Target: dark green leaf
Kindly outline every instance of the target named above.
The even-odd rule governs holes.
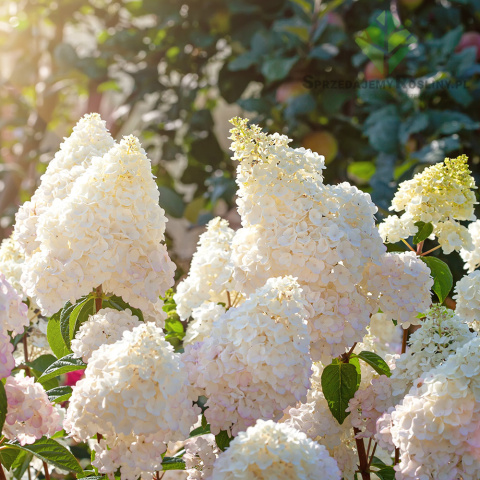
[[[160,205],[165,211],[169,215],[176,218],[181,218],[185,209],[185,205],[183,199],[175,191],[170,188],[165,186],[159,187],[160,197],[159,201]]]
[[[421,256],[420,258],[425,262],[430,269],[432,277],[434,281],[433,290],[436,294],[440,302],[443,303],[453,286],[453,276],[447,264],[438,258],[430,256]]]
[[[65,401],[69,399],[72,393],[72,388],[69,386],[61,386],[49,390],[46,392],[48,396],[50,401],[53,403],[60,403]]]
[[[222,431],[217,435],[215,435],[215,440],[218,447],[221,451],[225,451],[228,447],[229,446],[232,439],[228,434],[226,431]]]
[[[415,227],[416,225],[418,227],[418,231],[413,238],[413,242],[414,244],[418,244],[426,239],[432,234],[433,230],[433,226],[431,223],[427,223],[420,221],[415,223]]]
[[[191,431],[189,435],[189,438],[193,437],[210,433],[210,425],[208,424],[204,426],[201,426]]]
[[[103,308],[109,307],[121,311],[128,309],[132,312],[133,315],[137,316],[140,321],[144,322],[144,317],[142,312],[140,309],[132,307],[119,296],[112,295],[106,299],[103,303]]]
[[[55,356],[48,354],[45,355],[42,355],[33,361],[27,363],[31,370],[36,380],[43,385],[46,390],[57,387],[58,385],[58,379],[40,380],[40,378],[45,370],[53,363],[57,360]]]
[[[387,377],[391,377],[391,372],[388,365],[380,356],[373,352],[366,351],[362,351],[356,356],[371,366],[375,371],[381,375],[386,375]]]
[[[354,395],[357,389],[357,371],[354,365],[345,363],[329,364],[324,370],[321,378],[322,390],[327,401],[332,414],[341,425],[349,414],[345,411],[348,406],[349,401]]]
[[[5,448],[1,450],[0,451],[0,461],[3,466],[8,470],[10,470],[15,461],[19,455],[21,453],[15,448]]]
[[[263,62],[261,69],[262,73],[266,78],[267,82],[272,82],[280,80],[286,78],[293,67],[298,61],[299,57],[297,55],[291,58],[272,58],[267,60]]]
[[[361,368],[360,363],[358,359],[355,355],[351,355],[349,359],[349,364],[351,364],[355,366],[357,373],[357,389],[359,388],[361,380]]]
[[[70,302],[67,302],[61,312],[60,319],[60,324],[61,334],[64,342],[68,349],[70,349],[70,318],[72,314],[78,306],[82,305],[86,301],[86,297],[82,297],[77,303],[72,305]]]
[[[45,381],[58,376],[69,372],[78,370],[85,369],[87,365],[79,358],[74,358],[72,353],[58,360],[48,367],[43,374],[39,379],[40,382]]]
[[[19,451],[19,454],[10,468],[13,470],[13,475],[15,479],[21,479],[28,468],[33,458],[33,454],[29,452],[25,451]]]
[[[382,480],[395,480],[395,471],[393,467],[394,466],[389,466],[382,468],[380,470],[373,472]]]
[[[63,470],[67,470],[72,472],[81,473],[82,469],[73,455],[63,446],[56,441],[50,438],[42,437],[33,444],[21,446],[17,441],[9,442],[5,445],[29,452],[42,460],[55,466]]]
[[[95,300],[92,296],[80,304],[75,307],[70,316],[69,323],[69,340],[72,340],[75,336],[78,330],[83,323],[87,321],[90,315],[94,315],[96,313],[95,304]]]
[[[61,333],[61,325],[60,323],[61,311],[50,317],[47,328],[47,339],[51,349],[57,358],[61,358],[70,353],[72,351],[66,346]]]

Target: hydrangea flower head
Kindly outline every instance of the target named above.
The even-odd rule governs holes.
[[[204,395],[208,398],[205,416],[210,424],[212,433],[217,434],[222,430],[231,430],[234,434],[255,423],[258,418],[279,419],[284,409],[305,397],[309,384],[311,364],[305,305],[299,286],[293,277],[271,278],[266,284],[248,297],[240,306],[231,308],[214,322],[211,330],[215,333],[203,341],[185,346],[184,359],[187,365],[190,381],[195,387],[195,395]]]
[[[455,286],[455,294],[453,297],[456,301],[456,313],[466,322],[468,322],[469,326],[478,332],[480,331],[480,271],[473,271],[459,280]]]
[[[307,480],[321,479],[326,480],[339,480],[342,476],[334,459],[330,457],[325,447],[307,438],[305,434],[288,425],[271,421],[258,420],[256,424],[238,435],[231,443],[228,449],[219,456],[215,462],[211,480],[250,480],[254,478],[260,480],[276,480],[281,478],[287,480],[296,480],[300,478]]]
[[[475,220],[474,206],[477,202],[473,191],[476,187],[471,172],[468,167],[468,159],[464,154],[454,159],[445,158],[445,161],[424,169],[421,173],[416,174],[413,179],[401,183],[393,199],[390,209],[399,212],[406,212],[397,220],[391,220],[389,216],[380,228],[384,240],[393,243],[416,233],[418,229],[413,223],[420,221],[433,224],[434,228],[433,234],[438,237],[439,242],[446,254],[455,250],[459,251],[463,247],[471,248],[471,237],[467,229],[460,224],[458,220]]]
[[[468,249],[463,247],[460,251],[460,254],[465,264],[464,267],[470,273],[480,266],[480,220],[476,220],[468,225],[468,230],[471,236],[472,240],[472,248]]]

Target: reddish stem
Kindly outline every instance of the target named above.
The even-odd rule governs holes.
[[[96,296],[95,299],[95,304],[96,312],[98,313],[99,310],[101,310],[103,302],[102,297],[103,292],[102,289],[102,284],[95,289]]]
[[[371,480],[369,465],[369,463],[366,452],[364,443],[363,438],[356,438],[360,431],[358,428],[354,427],[353,429],[354,431],[355,439],[357,447],[357,450],[359,458],[359,471],[362,477],[362,480]]]

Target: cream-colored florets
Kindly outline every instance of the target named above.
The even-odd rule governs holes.
[[[182,320],[191,316],[194,309],[199,307],[205,302],[223,303],[227,305],[237,295],[233,288],[233,265],[231,259],[231,243],[234,232],[228,225],[227,221],[218,217],[207,223],[207,230],[200,236],[197,250],[193,256],[188,276],[178,286],[174,299],[177,305],[177,312]]]
[[[75,337],[71,342],[71,348],[76,357],[81,358],[85,363],[89,360],[93,352],[99,348],[102,344],[111,344],[121,339],[124,331],[131,330],[141,323],[138,317],[134,316],[130,309],[119,311],[109,308],[98,310],[97,314],[90,316],[88,320],[81,325]]]
[[[406,394],[417,379],[442,363],[462,346],[477,335],[471,332],[466,322],[449,309],[436,305],[429,310],[419,329],[412,334],[407,352],[400,355],[395,364],[391,379],[394,395],[399,399]]]
[[[231,131],[233,157],[240,161],[237,168],[238,198],[237,202],[243,228],[237,231],[232,242],[232,258],[235,266],[234,278],[248,294],[260,286],[269,278],[290,274],[293,270],[310,303],[309,318],[313,358],[328,361],[356,341],[361,341],[371,312],[355,285],[361,280],[364,264],[374,261],[386,251],[375,225],[374,216],[376,209],[369,195],[346,183],[333,186],[323,184],[324,158],[309,150],[291,148],[287,137],[276,134],[267,135],[254,125],[248,128],[246,120],[233,119],[235,127]]]
[[[342,476],[334,459],[330,457],[326,448],[307,438],[305,434],[296,430],[288,425],[269,421],[258,420],[256,424],[238,435],[231,443],[229,448],[219,456],[215,463],[211,480],[250,480],[254,478],[260,480],[296,480],[300,479],[309,480],[339,480]]]
[[[15,366],[15,360],[13,354],[14,347],[10,340],[10,336],[8,334],[0,332],[0,379],[8,377]]]
[[[466,227],[457,222],[463,220],[475,220],[474,206],[477,202],[473,191],[476,187],[467,164],[467,156],[463,155],[455,159],[446,158],[444,162],[432,166],[415,175],[413,179],[401,183],[393,199],[390,209],[399,212],[406,212],[398,219],[388,217],[385,223],[380,226],[380,231],[385,241],[393,243],[416,233],[419,228],[412,224],[420,221],[433,224],[434,229],[433,234],[438,237],[439,242],[446,254],[455,250],[459,251],[462,247],[471,249],[471,237]]]
[[[166,220],[163,209],[158,205],[159,193],[151,172],[151,164],[135,136],[130,136],[115,145],[102,157],[94,157],[83,173],[75,181],[65,198],[55,198],[45,213],[39,216],[36,225],[36,239],[39,243],[35,251],[26,256],[25,268],[22,277],[22,283],[28,295],[35,298],[37,303],[45,314],[55,313],[68,300],[75,301],[102,283],[104,291],[119,295],[132,306],[148,310],[173,283],[174,265],[169,258],[163,241]]]
[[[184,357],[188,368],[190,380],[195,387],[195,395],[204,395],[208,398],[205,416],[210,424],[212,433],[217,434],[222,430],[231,430],[234,435],[254,423],[258,418],[271,419],[279,418],[285,408],[305,398],[309,384],[311,364],[305,306],[297,282],[291,277],[269,279],[265,285],[247,298],[239,307],[231,308],[213,324],[212,330],[214,334],[203,341],[186,346]]]
[[[371,295],[375,300],[384,314],[390,319],[394,319],[406,329],[411,325],[419,324],[418,314],[426,311],[431,303],[431,295],[430,291],[433,285],[433,280],[428,267],[413,251],[403,253],[387,253],[381,257],[381,264],[368,264],[365,269],[362,287],[366,293]]]
[[[0,272],[4,275],[6,279],[15,289],[22,297],[24,294],[20,281],[22,273],[23,265],[25,258],[19,246],[12,236],[8,238],[4,239],[0,245]]]
[[[3,429],[3,433],[9,440],[18,440],[21,445],[31,444],[45,435],[51,436],[61,429],[61,424],[60,417],[55,407],[51,404],[43,387],[40,383],[34,381],[33,377],[10,377],[6,379],[5,390],[7,398],[7,413]]]
[[[185,336],[182,343],[185,345],[204,340],[210,336],[215,334],[212,330],[215,321],[220,318],[220,316],[224,314],[226,310],[222,305],[211,302],[205,302],[198,307],[193,309],[192,314],[193,319],[188,325]]]
[[[213,466],[215,461],[221,453],[221,452],[216,443],[214,434],[208,434],[190,438],[185,441],[185,453],[183,457],[188,475],[188,480],[206,480],[210,479],[213,471]]]
[[[394,445],[400,449],[400,463],[395,467],[398,477],[406,480],[429,479],[450,479],[477,480],[480,475],[480,397],[480,339],[477,337],[461,347],[442,364],[415,385],[391,414],[390,434]],[[386,429],[384,424],[383,431],[385,436]]]
[[[468,230],[470,234],[472,240],[472,244],[470,248],[463,248],[460,250],[460,254],[465,264],[464,268],[470,273],[480,266],[480,220],[476,220],[478,221],[472,222],[468,225]]]
[[[461,317],[463,321],[468,322],[469,326],[478,332],[480,329],[480,271],[473,271],[458,281],[455,287],[455,294],[453,298],[456,300],[456,313]]]
[[[6,279],[2,272],[0,275],[0,332],[7,333],[7,331],[11,332],[15,335],[23,333],[25,327],[29,325],[28,317],[27,315],[28,309],[27,305],[23,303],[22,295],[18,293],[15,289]]]
[[[187,394],[187,375],[179,354],[173,353],[173,348],[165,339],[162,331],[152,323],[143,323],[130,331],[125,331],[121,340],[109,345],[103,345],[92,353],[84,377],[74,388],[64,425],[70,436],[84,441],[97,433],[103,434],[107,444],[119,434],[141,436],[154,435],[156,440],[165,444],[171,440],[184,439],[188,434],[191,426],[196,420],[198,414]],[[159,454],[166,450],[158,449]]]

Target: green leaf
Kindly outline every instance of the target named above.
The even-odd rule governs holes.
[[[189,438],[197,436],[211,433],[209,424],[204,425],[206,426],[201,426],[191,431],[189,435]]]
[[[215,440],[218,447],[221,451],[225,451],[229,446],[232,439],[228,434],[226,431],[222,431],[217,435],[215,435]]]
[[[133,307],[123,300],[122,297],[113,295],[106,298],[103,302],[102,308],[106,308],[109,307],[121,311],[128,309],[132,312],[133,315],[137,316],[139,320],[143,322],[144,318],[143,314],[141,310]]]
[[[433,290],[442,304],[453,286],[453,276],[447,264],[438,258],[430,256],[421,256],[420,258],[425,262],[430,269],[434,281]]]
[[[5,448],[1,450],[0,451],[0,461],[3,466],[8,470],[10,470],[15,461],[19,455],[21,453],[15,448]]]
[[[6,395],[5,388],[2,382],[0,382],[0,434],[3,429],[3,428],[7,413],[7,399]]]
[[[82,469],[75,457],[70,452],[67,448],[50,438],[42,437],[33,444],[21,446],[17,441],[7,443],[4,445],[31,453],[42,460],[63,470],[67,470],[72,472],[81,473]]]
[[[83,323],[87,321],[90,315],[94,315],[96,312],[95,304],[95,300],[93,297],[89,297],[82,303],[77,305],[70,315],[69,324],[69,342],[74,338],[80,327]]]
[[[63,339],[61,332],[61,325],[60,323],[61,311],[59,311],[49,319],[47,329],[47,339],[51,349],[57,358],[61,358],[72,352],[66,345]]]
[[[58,376],[69,372],[78,370],[85,369],[87,365],[79,358],[73,357],[73,354],[70,354],[56,361],[46,369],[42,376],[39,379],[40,382],[45,381]]]
[[[175,457],[164,457],[162,461],[162,469],[163,471],[172,470],[185,470],[185,463],[182,459]]]
[[[10,468],[13,470],[13,477],[16,479],[21,479],[29,466],[33,458],[33,454],[29,452],[23,451],[19,451],[19,454]]]
[[[348,406],[348,402],[354,395],[357,389],[357,371],[354,365],[346,363],[329,364],[323,371],[321,379],[322,390],[327,401],[332,414],[341,425],[350,413],[345,411]]]
[[[53,403],[60,403],[65,401],[69,399],[72,393],[72,388],[69,386],[61,386],[49,390],[46,392],[50,401]]]
[[[385,375],[390,378],[391,372],[388,365],[380,356],[373,352],[366,351],[362,351],[356,356],[371,366],[375,371],[381,375]]]
[[[47,390],[58,386],[58,380],[56,379],[42,380],[41,382],[40,378],[45,370],[53,363],[57,360],[55,356],[49,354],[45,354],[40,356],[32,362],[28,362],[27,364],[30,368],[36,380]]]
[[[373,472],[382,480],[395,480],[395,471],[393,467],[394,466],[389,466],[382,468],[380,470]]]
[[[294,57],[288,58],[279,58],[277,57],[269,59],[263,62],[261,69],[262,74],[266,77],[267,82],[272,82],[282,80],[287,77],[289,73],[293,67],[299,60],[299,56],[295,55]]]
[[[413,224],[418,227],[418,231],[413,238],[413,242],[414,244],[418,244],[426,239],[432,234],[433,230],[433,226],[431,223],[427,223],[420,221]]]
[[[159,201],[160,205],[165,211],[169,215],[176,218],[182,218],[185,208],[185,203],[180,195],[170,188],[165,186],[159,187],[160,197]]]
[[[70,301],[67,302],[61,311],[60,318],[60,325],[61,335],[66,346],[71,352],[70,345],[70,316],[77,306],[82,304],[86,299],[85,297],[81,297],[77,303],[72,305]]]
[[[355,355],[351,355],[349,359],[349,364],[351,364],[355,366],[357,374],[357,389],[359,388],[361,380],[361,368],[360,363],[358,359]]]

